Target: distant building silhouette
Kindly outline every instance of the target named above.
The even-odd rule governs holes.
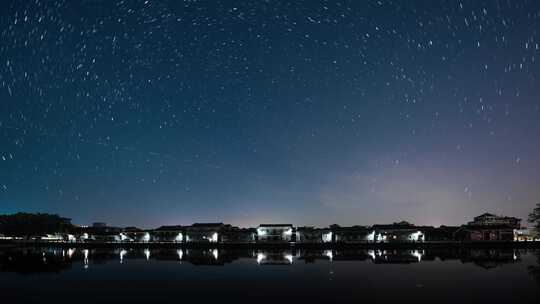
[[[489,213],[485,213],[474,218],[474,220],[459,228],[454,234],[456,239],[462,241],[512,241],[517,239],[517,232],[520,227],[521,219],[504,216],[499,216]]]
[[[0,235],[3,240],[25,239],[33,241],[54,242],[136,243],[211,243],[248,244],[252,243],[285,244],[291,243],[306,244],[323,244],[327,243],[344,244],[447,242],[456,241],[510,241],[531,239],[526,229],[520,229],[521,220],[515,217],[499,216],[485,212],[463,226],[418,226],[405,221],[388,224],[378,224],[371,226],[356,226],[343,227],[335,224],[323,229],[311,226],[296,227],[291,224],[261,224],[256,228],[241,228],[219,222],[215,223],[196,223],[189,225],[162,226],[156,229],[143,230],[136,227],[112,227],[103,222],[95,222],[91,227],[70,225],[69,220],[57,216],[22,214],[3,216],[0,222]],[[48,219],[57,226],[28,225],[26,219]],[[35,231],[39,228],[44,232]]]
[[[515,229],[520,229],[521,219],[515,218],[516,217],[498,216],[493,214],[487,213],[482,214],[482,215],[474,217],[474,220],[468,223],[468,225],[475,226],[480,226],[501,225],[505,225],[511,227]]]

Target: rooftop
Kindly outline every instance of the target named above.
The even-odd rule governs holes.
[[[293,225],[291,224],[260,224],[259,227],[293,227]]]
[[[195,223],[190,226],[195,227],[209,227],[222,226],[225,224],[221,223]]]
[[[173,225],[169,226],[162,226],[154,230],[159,231],[169,231],[182,230],[183,228],[183,226],[179,225]]]

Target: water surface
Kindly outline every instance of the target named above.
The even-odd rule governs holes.
[[[97,249],[17,248],[0,250],[0,288],[2,303],[240,303],[359,303],[363,302],[378,303],[402,302],[431,303],[460,303],[473,301],[479,303],[540,303],[540,251],[517,249],[385,250],[276,250],[184,249]]]

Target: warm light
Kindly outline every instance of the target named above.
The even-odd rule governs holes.
[[[213,233],[211,237],[209,239],[210,242],[218,242],[218,233]]]
[[[147,232],[143,235],[142,240],[144,242],[149,242],[150,240],[150,234]]]
[[[182,242],[183,240],[183,235],[182,233],[178,233],[178,234],[175,239],[175,242]]]

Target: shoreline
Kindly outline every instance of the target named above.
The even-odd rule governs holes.
[[[167,248],[207,249],[209,248],[228,249],[330,249],[426,249],[449,248],[514,248],[533,249],[540,248],[540,241],[517,242],[511,241],[491,241],[469,242],[444,241],[438,242],[408,243],[301,243],[183,243],[151,242],[147,243],[139,242],[96,242],[80,243],[58,242],[15,241],[5,240],[0,242],[0,249],[6,248],[29,247],[49,247],[72,248]]]

